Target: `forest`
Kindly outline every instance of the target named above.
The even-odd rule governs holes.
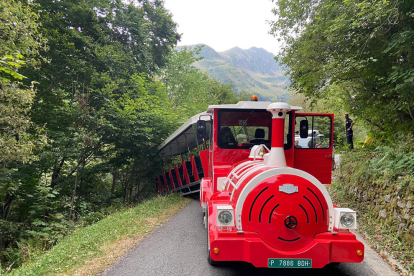
[[[270,23],[271,27],[270,32],[283,43],[278,59],[284,65],[291,82],[290,86],[292,90],[314,102],[328,101],[333,110],[349,113],[359,118],[358,122],[369,132],[375,132],[377,137],[389,141],[393,140],[397,133],[413,133],[414,126],[413,95],[414,73],[413,46],[414,36],[413,3],[407,0],[389,1],[375,0],[371,1],[351,0],[338,1],[334,0],[277,0],[273,12],[277,20]]]
[[[80,225],[88,225],[101,219],[110,207],[142,201],[153,194],[153,177],[159,173],[162,165],[157,156],[157,146],[173,131],[191,116],[205,110],[209,104],[235,103],[246,98],[246,93],[234,94],[232,85],[222,83],[192,66],[201,48],[175,50],[180,37],[171,13],[166,10],[162,0],[123,1],[119,0],[82,0],[60,1],[36,0],[0,0],[0,248],[0,267],[17,267],[25,261],[24,248],[30,248],[33,254],[39,254],[50,248],[65,235]],[[370,135],[384,145],[413,140],[414,121],[413,98],[414,70],[414,9],[410,0],[391,1],[367,0],[273,0],[275,20],[269,24],[270,33],[283,43],[278,60],[285,68],[290,80],[290,90],[298,96],[292,98],[293,103],[320,111],[339,114],[350,113],[364,131],[360,138]],[[339,119],[335,127],[344,123]]]
[[[18,266],[25,260],[21,248],[31,248],[32,252],[47,250],[79,223],[88,224],[100,219],[105,208],[118,204],[129,204],[143,199],[153,192],[153,177],[160,169],[156,148],[172,131],[190,116],[205,110],[208,104],[238,102],[238,96],[234,95],[231,85],[224,85],[192,67],[199,49],[177,51],[173,49],[180,38],[171,14],[165,10],[162,1],[137,1],[129,3],[120,0],[28,1],[0,0],[0,200],[1,204],[0,229],[0,260],[3,267]]]

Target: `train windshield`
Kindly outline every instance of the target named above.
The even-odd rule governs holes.
[[[264,110],[219,110],[218,126],[217,143],[220,148],[229,149],[248,149],[259,144],[265,144],[270,148],[271,133],[272,117],[271,113]]]

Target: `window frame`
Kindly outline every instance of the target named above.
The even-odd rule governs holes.
[[[293,148],[301,150],[306,149],[315,150],[328,149],[332,148],[333,144],[333,143],[331,140],[332,133],[333,131],[332,122],[332,118],[330,115],[318,114],[309,114],[303,115],[300,113],[295,115],[295,131],[296,129],[296,119],[300,117],[307,117],[312,116],[312,121],[311,126],[312,124],[312,129],[310,129],[307,131],[311,130],[313,133],[314,129],[315,131],[314,126],[315,117],[328,117],[329,119],[329,133],[328,135],[322,134],[323,136],[329,139],[329,147],[324,147],[320,148],[314,147],[316,148],[311,148],[307,147],[307,148],[300,147],[300,148],[295,147]],[[295,133],[295,138],[296,138],[296,131]],[[307,136],[310,137],[310,135]],[[293,140],[297,141],[296,140],[296,139]]]

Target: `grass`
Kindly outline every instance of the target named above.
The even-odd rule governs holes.
[[[110,215],[97,223],[87,227],[79,229],[65,238],[49,251],[35,259],[29,261],[19,268],[6,275],[95,275],[101,272],[109,265],[113,263],[158,226],[170,218],[190,202],[191,200],[180,196],[176,194],[171,195],[156,197],[140,204],[135,207]]]

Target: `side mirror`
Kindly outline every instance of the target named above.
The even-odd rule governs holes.
[[[198,139],[205,139],[206,137],[206,121],[204,120],[198,120],[197,123],[197,135]]]
[[[307,120],[304,120],[300,121],[300,137],[303,138],[307,138],[308,136],[308,122]]]

